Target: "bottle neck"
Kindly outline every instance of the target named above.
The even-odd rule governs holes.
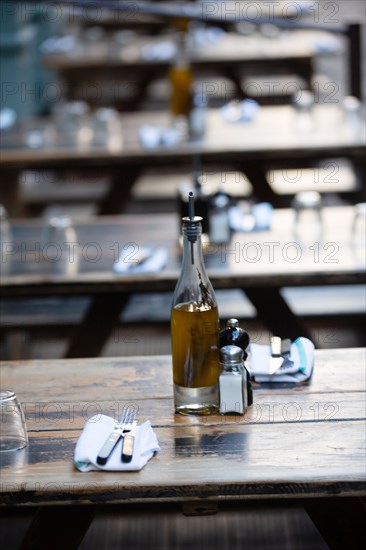
[[[176,288],[175,299],[184,302],[196,302],[201,310],[207,310],[217,306],[217,304],[213,289],[205,269],[203,257],[201,237],[202,231],[201,223],[195,223],[189,222],[183,224],[182,233],[183,231],[183,258],[181,275]]]
[[[183,31],[179,31],[177,35],[176,42],[176,52],[174,62],[174,67],[182,69],[190,67],[190,62],[188,48],[187,33]]]
[[[204,266],[202,248],[202,239],[201,241],[202,229],[201,224],[196,225],[192,226],[188,224],[183,224],[182,230],[183,236],[183,266],[189,268],[189,266],[200,269],[205,269]]]

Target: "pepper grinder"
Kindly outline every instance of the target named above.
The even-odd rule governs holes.
[[[220,349],[224,346],[231,345],[235,345],[239,347],[243,350],[244,354],[244,362],[248,355],[246,351],[250,341],[248,333],[243,329],[239,327],[239,322],[236,318],[231,318],[227,321],[227,325],[224,329],[220,331],[219,335]]]

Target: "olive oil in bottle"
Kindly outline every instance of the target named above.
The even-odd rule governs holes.
[[[219,320],[217,304],[214,292],[206,272],[203,260],[201,239],[202,229],[201,222],[202,218],[193,215],[193,193],[190,193],[189,211],[191,215],[183,218],[183,256],[182,271],[174,292],[171,315],[171,327],[174,391],[175,411],[182,414],[209,414],[217,411],[219,406],[218,387],[218,380],[220,371],[219,360]]]

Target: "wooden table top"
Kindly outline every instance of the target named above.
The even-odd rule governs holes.
[[[20,170],[25,168],[78,167],[88,168],[97,167],[110,168],[125,166],[149,167],[154,166],[173,166],[177,163],[191,163],[193,155],[199,155],[203,162],[220,163],[233,161],[242,165],[246,162],[263,162],[296,160],[299,166],[308,159],[312,159],[351,155],[363,161],[365,154],[366,139],[362,121],[357,129],[347,122],[339,104],[316,104],[313,111],[313,130],[306,132],[300,132],[296,123],[297,111],[291,106],[262,106],[251,123],[231,123],[225,122],[219,110],[208,110],[206,132],[202,140],[184,142],[174,146],[159,146],[155,148],[147,148],[142,146],[139,139],[140,126],[149,124],[169,127],[170,117],[168,112],[147,112],[125,113],[121,115],[123,143],[115,143],[110,146],[97,146],[92,143],[78,146],[64,143],[62,137],[58,132],[57,123],[53,118],[26,123],[27,129],[20,127],[18,131],[2,135],[1,165],[5,168]],[[28,148],[25,143],[25,131],[43,131],[45,128],[47,132],[44,145],[38,148]]]
[[[144,502],[182,501],[203,498],[215,499],[282,498],[365,495],[365,349],[338,349],[334,350],[316,350],[314,371],[310,384],[293,387],[282,385],[263,386],[254,388],[254,404],[244,417],[232,416],[184,417],[173,413],[171,360],[169,356],[9,362],[2,363],[1,387],[14,389],[24,409],[29,433],[28,450],[1,454],[1,503],[5,505],[38,504]],[[142,471],[131,473],[99,472],[81,473],[73,466],[73,451],[86,419],[101,412],[113,416],[126,401],[137,403],[140,422],[150,419],[161,446],[161,452],[150,461]]]
[[[263,62],[272,64],[278,62],[282,64],[287,61],[290,65],[295,61],[308,60],[321,52],[321,45],[330,41],[336,52],[341,50],[341,42],[335,43],[336,39],[326,32],[307,31],[283,32],[273,39],[255,33],[247,37],[236,33],[229,33],[221,35],[215,40],[207,38],[207,44],[194,42],[189,50],[190,60],[194,69],[229,67],[240,66],[244,68],[254,63]],[[122,68],[127,69],[139,69],[155,67],[159,67],[166,70],[171,64],[174,57],[174,49],[164,58],[154,57],[153,48],[161,43],[174,47],[174,36],[171,32],[156,36],[140,36],[132,38],[129,43],[118,49],[118,44],[113,44],[113,40],[108,36],[103,38],[96,43],[83,43],[68,53],[50,53],[43,56],[43,63],[47,68],[60,71],[81,71],[93,69],[99,71]]]
[[[180,224],[178,215],[174,214],[127,215],[104,217],[75,221],[76,240],[73,249],[80,264],[69,262],[67,273],[61,261],[52,262],[56,249],[42,240],[42,226],[39,220],[12,221],[13,241],[8,263],[3,262],[3,272],[0,285],[3,296],[23,296],[55,294],[100,294],[112,292],[141,292],[173,290],[180,272],[181,264],[181,253],[178,243]],[[365,251],[362,239],[352,239],[353,207],[325,207],[323,211],[324,229],[322,240],[315,234],[304,244],[293,234],[294,214],[291,209],[274,209],[271,230],[246,233],[234,233],[228,245],[210,245],[205,255],[205,263],[214,288],[259,288],[328,284],[364,283]],[[128,246],[131,253],[131,259],[140,246],[162,246],[168,249],[168,264],[161,272],[153,274],[132,274],[117,275],[112,272],[113,263],[124,246]],[[69,248],[60,246],[59,251],[68,252]]]
[[[74,11],[72,20],[85,27],[96,26],[101,26],[107,30],[125,28],[131,29],[140,28],[144,29],[148,28],[152,25],[159,25],[159,28],[165,28],[169,26],[174,26],[174,19],[168,18],[160,13],[158,8],[155,6],[155,14],[144,13],[140,11],[138,5],[131,5],[128,11],[110,11],[88,10],[87,13]],[[293,5],[287,3],[286,0],[279,0],[272,4],[263,3],[259,6],[255,6],[252,15],[250,3],[247,10],[241,4],[231,0],[226,0],[224,7],[219,4],[215,6],[210,5],[206,6],[208,10],[215,8],[212,15],[221,16],[218,20],[214,20],[211,24],[218,25],[230,28],[236,25],[241,15],[246,14],[253,17],[253,23],[257,21],[260,17],[273,17],[286,19],[287,18],[301,17],[312,11],[306,0],[299,0]],[[202,14],[202,6],[196,6],[201,16]],[[194,6],[190,6],[191,13],[195,11]],[[231,17],[226,17],[227,13],[231,14]]]

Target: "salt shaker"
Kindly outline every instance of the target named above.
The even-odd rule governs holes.
[[[220,402],[219,413],[224,414],[231,413],[244,414],[249,405],[248,400],[247,382],[249,376],[245,367],[243,358],[244,354],[243,350],[237,346],[233,345],[228,345],[220,348],[220,363],[222,370],[219,379],[219,386]]]

